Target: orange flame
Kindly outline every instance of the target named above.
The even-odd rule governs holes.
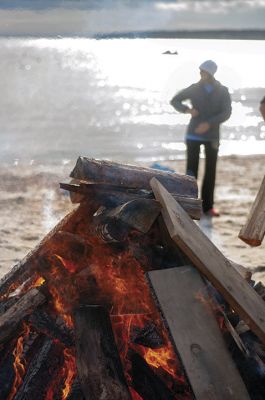
[[[23,331],[21,335],[18,339],[16,347],[13,352],[14,357],[13,368],[14,366],[15,377],[12,389],[11,390],[8,399],[9,400],[13,399],[18,389],[22,382],[24,374],[25,374],[25,366],[24,364],[25,362],[23,358],[23,346],[24,340],[28,338],[30,331],[30,330],[29,326],[24,323],[23,326]]]
[[[32,287],[39,287],[43,285],[45,281],[45,280],[44,278],[40,276],[41,277],[37,277],[36,281],[33,283]]]
[[[168,344],[168,345],[158,349],[154,349],[148,348],[146,352],[144,353],[144,357],[147,363],[155,368],[157,368],[161,367],[171,375],[174,377],[176,373],[174,362],[172,366],[172,362],[175,358],[176,357],[174,352],[169,343]]]
[[[73,326],[73,321],[71,315],[67,313],[65,304],[64,300],[60,295],[60,294],[55,288],[51,287],[50,288],[50,292],[53,298],[53,303],[54,307],[64,320],[67,326],[67,327],[72,328]]]
[[[68,349],[64,349],[64,354],[65,364],[63,369],[66,376],[66,377],[63,390],[63,395],[62,400],[65,400],[70,392],[73,381],[76,374],[76,366],[75,357],[73,353],[73,350]]]
[[[55,257],[61,262],[65,269],[71,273],[76,273],[78,269],[79,269],[77,264],[72,262],[69,260],[65,260],[64,258],[57,254],[55,254]]]

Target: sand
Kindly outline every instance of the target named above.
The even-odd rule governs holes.
[[[74,161],[64,165],[18,165],[2,165],[0,172],[0,184],[1,188],[0,197],[0,277],[4,276],[15,264],[26,256],[55,225],[58,221],[75,207],[71,202],[68,193],[59,189],[59,182],[66,182],[70,180],[69,175],[75,163]],[[226,257],[246,267],[250,268],[253,272],[253,278],[256,282],[261,281],[265,284],[265,256],[264,252],[265,240],[261,246],[252,248],[238,238],[238,233],[246,221],[251,207],[255,198],[264,175],[265,155],[257,156],[232,156],[219,158],[218,165],[215,199],[216,206],[222,214],[219,218],[209,218],[203,217],[199,223],[203,230]],[[184,174],[185,162],[181,160],[163,163],[178,172]],[[203,161],[201,159],[199,183],[200,188],[200,178],[202,173]]]

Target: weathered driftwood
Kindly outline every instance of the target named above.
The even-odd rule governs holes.
[[[84,157],[79,157],[77,161],[76,165],[70,175],[73,178],[96,183],[110,184],[123,187],[150,190],[150,178],[155,177],[172,193],[194,197],[198,197],[198,190],[196,180],[192,177],[175,173],[168,173],[163,171],[135,166],[122,164],[100,160],[91,159]]]
[[[262,243],[265,233],[265,175],[251,209],[246,223],[241,229],[239,234],[239,238],[251,246],[258,246]]]
[[[102,306],[84,306],[75,310],[74,315],[75,337],[77,357],[77,367],[83,393],[87,400],[109,399],[116,400],[130,400],[131,398],[123,372],[122,366],[116,346],[108,313]]]
[[[265,310],[263,301],[254,290],[231,265],[231,264],[218,249],[200,229],[195,222],[191,220],[166,189],[154,178],[151,182],[152,187],[156,197],[162,203],[162,214],[168,229],[171,237],[175,242],[186,254],[193,263],[199,270],[220,292],[229,304],[250,327],[257,336],[265,343]]]
[[[9,308],[0,318],[0,343],[10,338],[10,336],[14,333],[17,326],[23,319],[26,316],[33,310],[46,301],[45,297],[37,288],[33,288],[19,299],[16,303]]]
[[[191,266],[187,266],[157,271],[150,271],[147,275],[152,287],[177,349],[197,400],[209,399],[214,400],[249,400],[248,393],[227,349],[214,315],[211,311],[205,285],[196,269]]]
[[[78,183],[60,183],[61,188],[77,195],[78,196],[71,196],[72,203],[79,203],[83,201],[88,197],[96,198],[103,206],[110,207],[117,207],[125,203],[127,203],[133,200],[146,199],[153,199],[154,197],[152,191],[142,190],[134,190],[111,185],[97,184],[80,182]],[[202,203],[201,199],[183,195],[172,194],[173,196],[190,216],[192,219],[199,220],[202,212]]]

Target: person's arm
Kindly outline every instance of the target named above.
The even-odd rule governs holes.
[[[198,115],[198,111],[193,108],[189,108],[189,107],[183,104],[183,101],[190,99],[191,93],[191,86],[187,88],[182,90],[178,93],[171,99],[170,103],[176,111],[178,111],[182,113],[187,113],[191,114],[192,117],[194,117]]]
[[[231,102],[231,98],[229,93],[227,89],[225,88],[224,90],[222,102],[222,110],[217,114],[209,118],[207,121],[210,125],[216,125],[220,124],[229,119],[230,116],[232,111]]]
[[[265,97],[261,100],[259,110],[265,122]]]

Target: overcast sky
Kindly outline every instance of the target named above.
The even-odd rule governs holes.
[[[161,1],[153,0],[48,0],[0,0],[0,35],[60,35],[65,36],[78,35],[82,36],[113,32],[130,31],[167,30],[228,29],[265,29],[265,0],[166,0]]]

